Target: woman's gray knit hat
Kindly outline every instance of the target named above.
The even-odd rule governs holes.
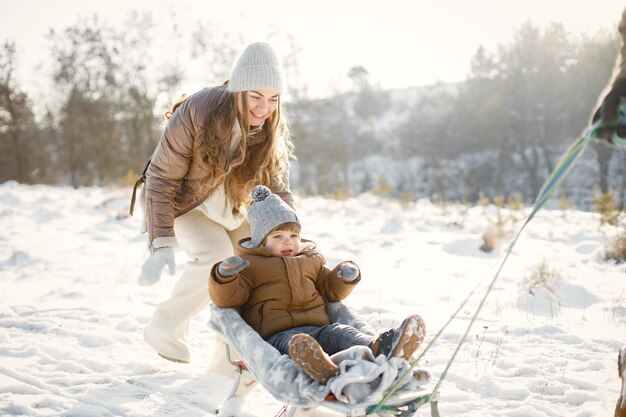
[[[282,94],[283,88],[283,79],[279,61],[272,47],[268,43],[258,42],[247,46],[237,61],[232,71],[228,87],[228,91],[235,92],[259,89],[270,89]]]
[[[272,193],[270,189],[261,185],[254,187],[251,193],[254,202],[248,211],[248,219],[250,224],[251,234],[251,239],[242,243],[242,246],[252,249],[259,247],[269,232],[276,227],[282,224],[292,222],[300,225],[295,211],[277,195]]]

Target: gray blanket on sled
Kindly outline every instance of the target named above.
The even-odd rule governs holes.
[[[330,357],[340,368],[341,372],[325,385],[321,385],[300,370],[288,355],[282,355],[272,346],[263,340],[241,317],[236,309],[217,307],[211,303],[211,316],[210,325],[225,338],[226,342],[234,349],[260,384],[277,400],[297,406],[307,406],[321,402],[330,393],[334,394],[339,400],[351,404],[379,401],[386,391],[409,367],[408,361],[398,358],[387,358],[382,355],[374,357],[369,348],[362,346],[355,346]],[[366,333],[375,334],[374,330],[344,303],[329,303],[327,309],[332,321],[351,325]],[[416,383],[415,378],[407,378],[403,389],[415,388]]]

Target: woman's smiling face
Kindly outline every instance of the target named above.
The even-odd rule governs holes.
[[[252,127],[256,127],[262,125],[266,119],[270,117],[276,109],[278,105],[279,95],[276,91],[267,89],[258,89],[247,91],[247,106],[249,125]],[[237,102],[238,110],[240,114],[243,114],[243,94],[239,94]]]

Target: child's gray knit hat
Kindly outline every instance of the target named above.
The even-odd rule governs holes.
[[[253,188],[251,193],[253,201],[252,205],[248,211],[248,216],[251,232],[251,239],[242,243],[242,246],[252,249],[260,246],[264,239],[271,230],[280,225],[285,223],[292,222],[300,225],[296,214],[294,210],[278,196],[272,193],[270,189],[262,185],[258,185]]]
[[[228,87],[228,91],[235,92],[259,89],[268,89],[273,90],[281,94],[283,90],[283,79],[279,61],[273,49],[268,43],[260,42],[256,42],[247,46],[237,61],[232,71]]]

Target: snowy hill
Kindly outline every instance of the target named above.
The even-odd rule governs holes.
[[[166,299],[175,279],[165,274],[155,287],[137,287],[136,277],[145,253],[145,237],[139,234],[139,217],[126,217],[130,190],[82,189],[21,185],[11,182],[0,185],[0,416],[211,416],[220,405],[230,386],[230,377],[206,372],[212,351],[213,331],[207,327],[208,309],[198,316],[191,324],[192,365],[174,364],[161,359],[142,341],[142,330],[157,303]],[[599,226],[598,214],[571,210],[566,212],[544,210],[527,226],[440,391],[440,411],[444,416],[612,416],[620,385],[616,369],[617,351],[626,340],[626,300],[624,266],[604,260],[604,242],[618,232],[614,227]],[[366,195],[344,201],[300,197],[297,202],[304,227],[303,236],[315,241],[331,266],[346,258],[359,263],[364,278],[347,302],[378,329],[395,325],[405,316],[416,311],[427,321],[429,341],[476,284],[490,280],[503,249],[527,212],[505,212],[507,234],[493,254],[480,251],[483,232],[496,215],[494,207],[435,206],[425,199],[405,206]],[[426,356],[422,364],[438,379],[479,301],[481,288]],[[274,416],[282,406],[259,387],[248,397],[248,416]],[[177,250],[178,274],[184,269],[185,255]],[[545,281],[532,284],[542,263]],[[330,412],[317,411],[314,416],[332,416]]]

